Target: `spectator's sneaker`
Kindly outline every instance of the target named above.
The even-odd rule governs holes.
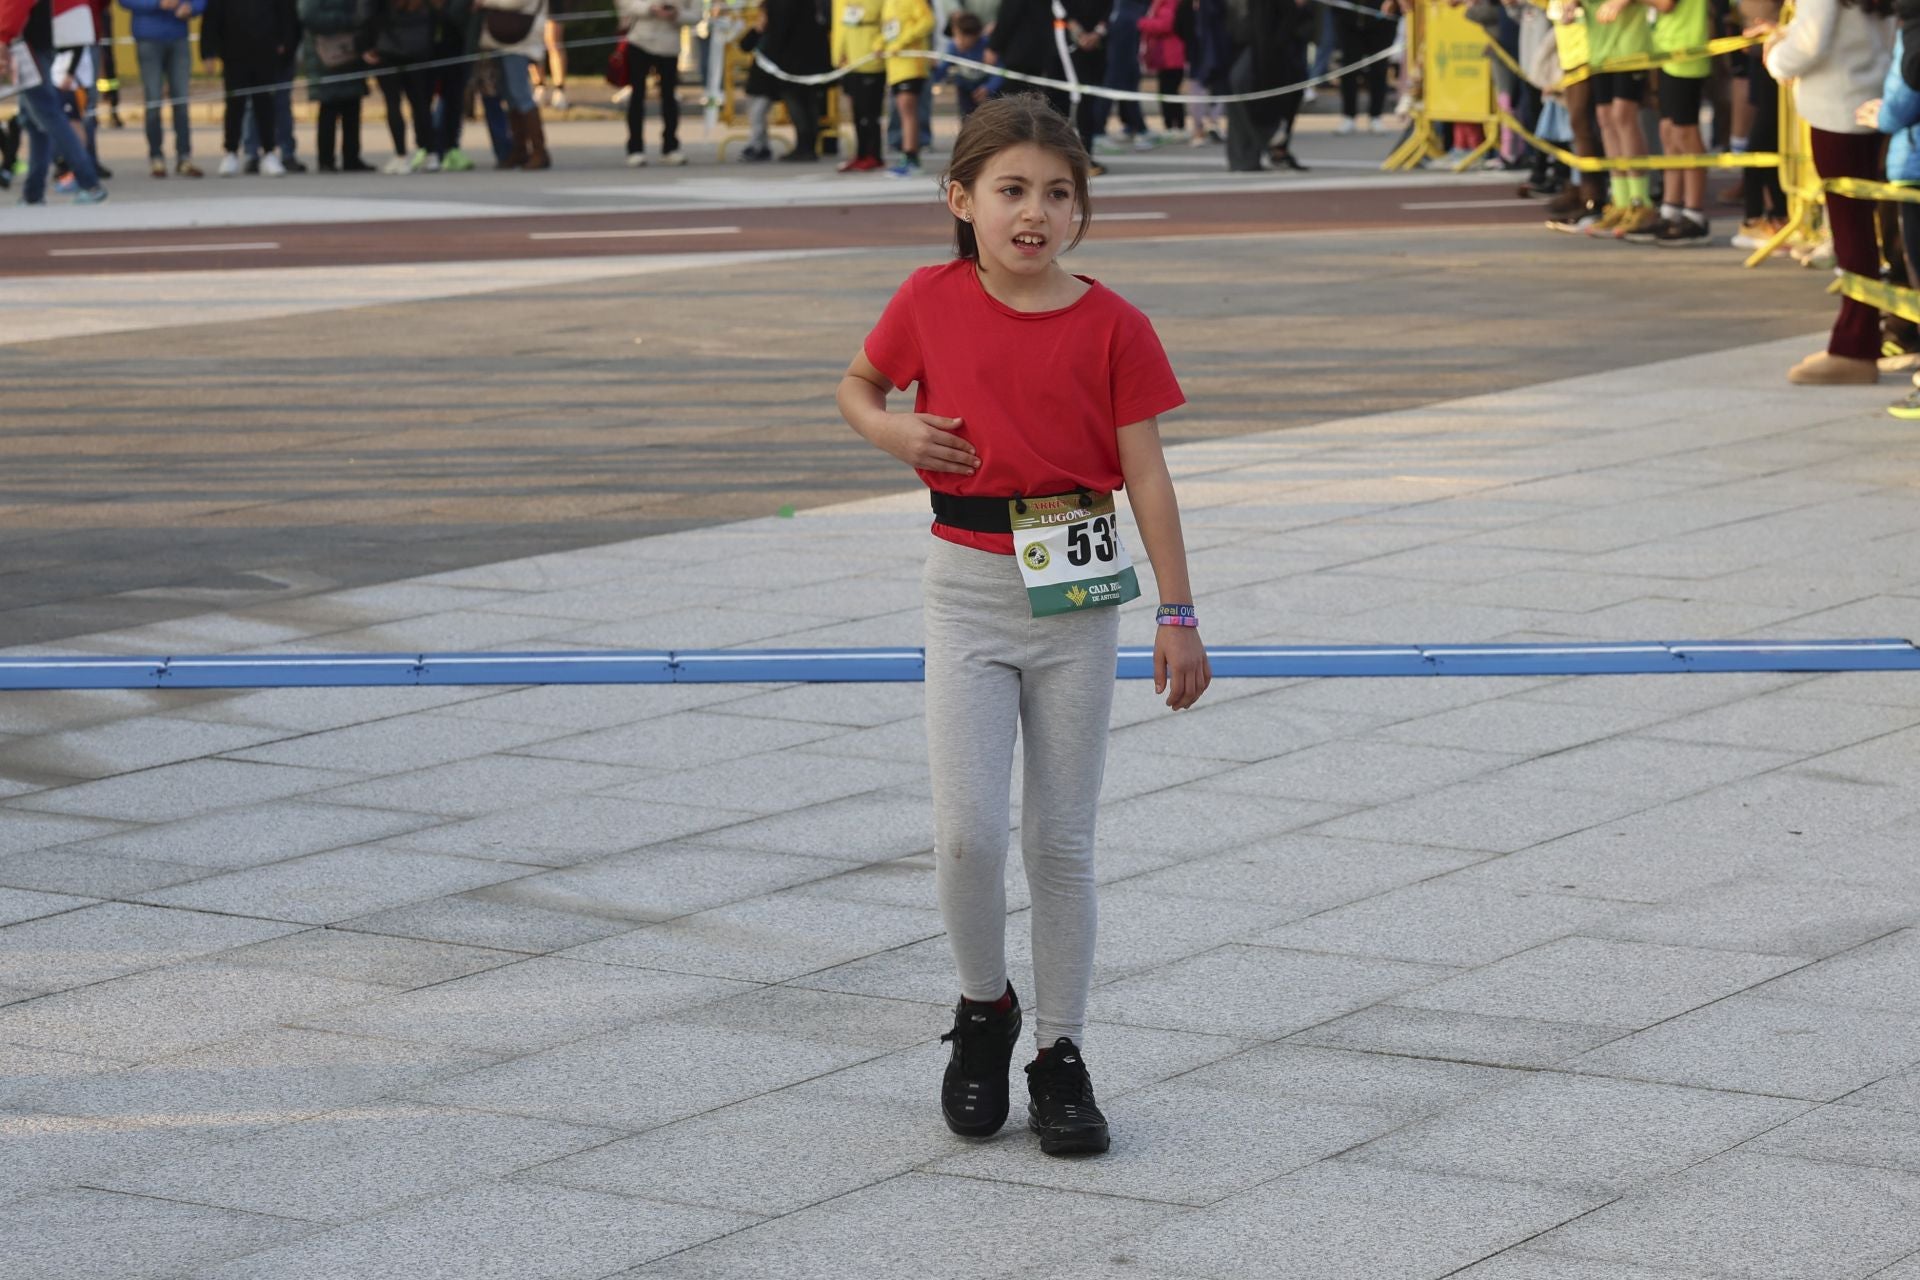
[[[611,103],[615,106],[624,106],[632,94],[632,87],[628,85],[617,89],[611,97]]]
[[[92,205],[105,202],[108,198],[108,191],[103,187],[97,186],[90,189],[80,191],[74,195],[73,203],[80,205]]]
[[[237,154],[229,152],[223,158],[217,170],[219,177],[226,178],[240,175],[242,171],[242,162]]]
[[[427,170],[429,155],[424,149],[417,149],[407,161],[407,172],[412,173],[419,173]]]
[[[243,173],[249,176],[254,176],[261,173],[261,162],[259,156],[255,155],[246,157],[243,166]]]
[[[442,157],[428,152],[421,164],[422,171],[429,173],[438,173],[443,169]]]
[[[157,179],[163,179],[168,176],[168,168],[163,157],[156,156],[150,159],[150,176]]]
[[[1760,249],[1786,225],[1782,219],[1758,218],[1743,221],[1730,242],[1733,248],[1749,252]]]
[[[397,154],[382,166],[381,172],[386,175],[397,176],[406,175],[412,173],[412,167],[407,157]]]
[[[53,185],[56,192],[62,194],[73,194],[78,190],[77,182],[72,174],[66,174],[57,179]]]
[[[1354,134],[1357,130],[1357,119],[1352,116],[1343,116],[1335,130],[1336,135],[1345,136]]]
[[[1710,226],[1695,219],[1684,217],[1664,225],[1657,236],[1655,243],[1662,247],[1697,247],[1709,245],[1712,239]]]
[[[1008,1009],[1000,1010],[992,1003],[973,1003],[963,999],[956,1003],[953,1029],[940,1039],[953,1046],[942,1084],[942,1112],[949,1129],[962,1136],[987,1137],[1001,1129],[1009,1112],[1009,1070],[1013,1050],[1021,1035],[1022,1013],[1011,983],[1007,989]]]
[[[1548,228],[1561,232],[1573,234],[1582,234],[1603,216],[1603,211],[1591,203],[1585,203],[1576,207],[1563,215],[1549,217],[1546,223]]]
[[[1642,208],[1652,210],[1654,215],[1650,222],[1643,217],[1638,216],[1623,223],[1616,229],[1616,237],[1634,243],[1652,244],[1661,231],[1667,226],[1668,220],[1658,214],[1657,208],[1653,206],[1642,206]]]
[[[1107,1121],[1097,1104],[1081,1052],[1071,1039],[1061,1037],[1026,1069],[1030,1098],[1028,1111],[1029,1127],[1040,1136],[1042,1153],[1051,1155],[1084,1154],[1108,1151],[1111,1140]]]
[[[473,170],[475,166],[470,157],[461,148],[453,148],[448,151],[442,161],[442,170],[446,172],[467,172]]]
[[[282,157],[281,163],[285,174],[301,174],[309,172],[309,167],[296,156]]]
[[[843,162],[836,167],[838,172],[870,172],[879,170],[885,167],[884,163],[880,158],[872,156],[858,156]]]
[[[921,173],[921,165],[917,158],[907,156],[903,156],[899,162],[887,170],[889,175],[896,178],[905,178],[915,176]]]
[[[1910,421],[1920,421],[1920,388],[1917,388],[1902,400],[1887,406],[1888,414],[1898,419]]]
[[[548,104],[554,112],[563,112],[568,109],[569,103],[563,87],[555,86],[552,90]]]
[[[1152,152],[1156,147],[1156,143],[1152,135],[1148,133],[1134,135],[1132,142],[1132,149],[1137,153]]]
[[[1631,206],[1615,225],[1613,231],[1614,238],[1621,240],[1631,240],[1637,243],[1652,243],[1652,239],[1662,222],[1657,206],[1649,204]]]
[[[764,148],[749,146],[742,149],[738,158],[742,163],[757,163],[772,161],[772,152],[770,148]]]
[[[274,153],[268,153],[260,160],[259,171],[262,175],[270,177],[285,177],[288,171],[280,157]]]
[[[629,152],[625,158],[626,167],[633,168],[647,167],[648,159],[644,152]]]
[[[1368,119],[1366,130],[1369,134],[1381,134],[1387,131],[1385,120],[1380,116],[1373,116]]]
[[[343,160],[340,165],[340,171],[344,173],[370,173],[378,171],[377,167],[367,163],[362,159],[357,157],[350,160]]]
[[[1629,211],[1629,207],[1606,204],[1600,208],[1597,218],[1580,228],[1581,232],[1590,237],[1611,238],[1615,227]]]
[[[184,178],[195,179],[203,178],[205,174],[187,157],[182,157],[176,162],[175,171],[176,175]]]
[[[661,158],[661,163],[671,167],[683,167],[688,163],[686,155],[681,151],[676,150],[665,153]]]

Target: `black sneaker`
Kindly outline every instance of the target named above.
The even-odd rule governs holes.
[[[1040,1136],[1041,1150],[1048,1155],[1099,1153],[1110,1149],[1109,1125],[1097,1104],[1081,1052],[1071,1039],[1061,1036],[1041,1057],[1026,1067],[1030,1097],[1028,1112],[1029,1127]]]
[[[954,1028],[940,1039],[954,1045],[943,1080],[942,1109],[946,1124],[954,1133],[970,1137],[988,1137],[1002,1128],[1009,1111],[1009,1069],[1013,1050],[1021,1035],[1022,1013],[1011,983],[1006,990],[1013,1002],[1004,1013],[990,1004],[976,1004],[963,999],[956,1004]]]
[[[1664,225],[1654,241],[1661,247],[1696,247],[1710,245],[1712,238],[1709,224],[1684,217]]]

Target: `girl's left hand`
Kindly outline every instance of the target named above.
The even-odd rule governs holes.
[[[1156,694],[1167,693],[1167,707],[1177,711],[1193,706],[1210,685],[1211,671],[1204,645],[1195,628],[1156,625],[1156,638],[1153,657]]]

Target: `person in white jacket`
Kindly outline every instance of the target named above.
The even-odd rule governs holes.
[[[1872,180],[1880,175],[1881,139],[1876,130],[1857,123],[1857,111],[1867,102],[1878,97],[1892,54],[1891,0],[1798,0],[1792,20],[1784,27],[1761,26],[1750,33],[1765,35],[1764,64],[1776,81],[1793,80],[1797,110],[1810,123],[1814,166],[1823,180],[1844,177]],[[1788,372],[1789,382],[1807,385],[1866,384],[1877,382],[1881,319],[1876,309],[1847,298],[1842,303],[1826,350],[1807,357]],[[1842,270],[1878,279],[1880,264],[1874,203],[1832,194],[1826,196],[1827,222],[1832,234],[1836,261]]]
[[[679,145],[678,67],[682,28],[694,24],[700,18],[698,0],[619,0],[618,12],[627,25],[625,36],[631,93],[627,100],[627,128],[626,163],[633,168],[647,164],[644,140],[645,90],[650,75],[657,82],[662,123],[661,156],[663,164],[684,165],[687,160]]]
[[[512,147],[501,167],[541,170],[551,167],[540,113],[533,94],[530,66],[545,53],[543,26],[549,11],[548,0],[480,0],[481,50],[496,55],[508,108]]]

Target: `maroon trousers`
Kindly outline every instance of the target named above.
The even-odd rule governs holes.
[[[1828,193],[1826,200],[1827,220],[1833,239],[1838,268],[1876,281],[1881,277],[1881,266],[1874,203]],[[1860,134],[1832,133],[1814,127],[1811,131],[1813,163],[1821,179],[1847,177],[1876,181],[1880,175],[1882,137],[1877,131]],[[1880,315],[1878,310],[1851,299],[1844,299],[1831,333],[1828,350],[1833,355],[1874,361],[1880,354]]]

